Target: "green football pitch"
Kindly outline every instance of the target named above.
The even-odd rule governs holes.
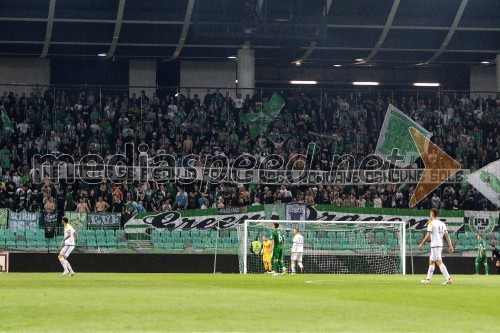
[[[265,275],[185,274],[100,274],[80,273],[72,277],[61,277],[58,273],[34,274],[9,273],[0,275],[0,331],[142,331],[293,331],[410,332],[498,332],[498,307],[500,296],[500,276],[454,276],[454,285],[442,285],[442,276],[437,274],[430,285],[421,285],[420,280],[425,276],[379,275],[317,275],[311,274],[276,276]]]

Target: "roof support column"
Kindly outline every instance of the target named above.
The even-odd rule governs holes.
[[[497,54],[496,57],[496,89],[497,93],[500,93],[500,54]]]
[[[240,92],[245,99],[246,94],[250,94],[252,97],[255,87],[255,50],[250,48],[249,46],[245,46],[242,48],[237,50],[237,78],[238,82],[237,85],[239,94]]]

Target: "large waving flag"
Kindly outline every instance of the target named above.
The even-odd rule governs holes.
[[[275,92],[267,103],[264,103],[263,107],[261,112],[257,113],[250,113],[242,116],[242,121],[250,126],[251,136],[253,140],[263,132],[267,133],[268,129],[268,125],[276,118],[282,109],[285,105],[285,102],[281,96]]]
[[[0,128],[0,135],[9,135],[13,133],[14,131],[13,125],[12,124],[8,116],[8,114],[4,106],[2,105],[1,107],[0,105],[1,119],[4,127]]]
[[[500,207],[500,160],[491,163],[466,177],[467,181],[473,186],[487,198],[498,207]]]
[[[398,109],[394,105],[389,104],[387,111],[380,133],[376,148],[376,153],[393,164],[396,164],[401,167],[406,167],[416,161],[420,156],[419,151],[412,138],[409,129],[413,128],[429,140],[432,135],[428,131]]]

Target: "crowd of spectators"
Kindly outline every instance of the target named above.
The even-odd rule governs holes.
[[[119,93],[98,94],[91,89],[73,90],[50,89],[28,94],[3,93],[1,101],[14,127],[14,133],[0,137],[1,181],[0,206],[16,211],[55,211],[70,210],[98,212],[125,212],[132,215],[146,211],[167,211],[175,209],[197,209],[234,207],[285,202],[303,202],[307,204],[331,204],[342,207],[407,208],[414,187],[407,184],[385,185],[328,185],[294,186],[223,183],[213,184],[180,181],[160,185],[154,182],[147,182],[118,185],[110,182],[94,185],[83,182],[33,182],[33,169],[51,158],[40,159],[35,156],[68,156],[67,162],[80,160],[86,154],[97,154],[107,161],[115,154],[126,153],[125,144],[130,143],[147,148],[141,154],[127,155],[129,164],[151,163],[157,155],[170,154],[179,166],[187,154],[224,156],[232,163],[238,156],[252,155],[260,162],[271,154],[279,154],[285,162],[299,154],[311,156],[307,163],[314,169],[327,171],[337,167],[334,155],[352,154],[357,162],[374,152],[387,107],[390,102],[432,133],[432,140],[465,168],[473,171],[499,159],[500,95],[478,96],[475,100],[462,93],[435,92],[431,93],[370,91],[362,92],[338,92],[291,90],[276,91],[285,99],[285,106],[265,131],[256,137],[252,136],[252,124],[246,124],[244,115],[259,112],[275,90],[257,91],[251,96],[209,89],[203,97],[187,92],[149,96],[143,91],[137,94]],[[442,185],[417,205],[421,209],[433,207],[452,210],[465,209],[483,210],[494,209],[487,199],[465,182],[456,186]]]

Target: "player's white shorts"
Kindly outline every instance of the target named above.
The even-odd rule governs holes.
[[[303,254],[302,252],[293,252],[291,255],[291,260],[294,261],[298,262],[302,262],[302,258]]]
[[[65,257],[67,258],[73,250],[74,249],[74,245],[66,245],[61,249],[60,254],[60,255]]]
[[[431,248],[430,260],[435,261],[442,261],[442,247],[435,247]]]

